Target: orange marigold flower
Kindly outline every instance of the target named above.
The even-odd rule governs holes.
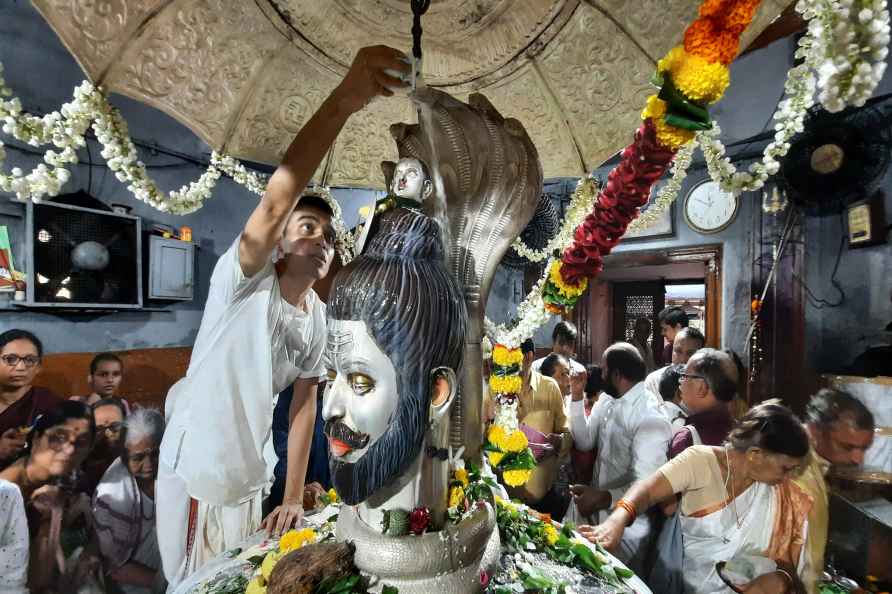
[[[732,31],[725,29],[718,28],[715,21],[711,19],[699,19],[686,30],[684,41],[684,49],[688,54],[697,56],[711,63],[718,62],[729,65],[737,55],[739,44],[739,36]]]
[[[749,25],[753,18],[757,7],[758,7],[760,0],[737,0],[725,15],[724,20],[724,28],[730,30],[735,31],[739,34]]]
[[[699,9],[699,16],[705,18],[713,18],[720,17],[725,14],[729,7],[736,0],[704,0]]]

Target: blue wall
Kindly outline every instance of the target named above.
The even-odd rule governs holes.
[[[30,328],[44,338],[50,352],[111,350],[142,347],[190,345],[196,334],[207,289],[207,282],[215,260],[234,238],[256,202],[256,197],[226,178],[221,179],[209,204],[191,216],[179,217],[164,214],[136,201],[103,166],[94,166],[91,193],[106,202],[130,203],[146,225],[155,222],[192,227],[199,248],[197,268],[197,294],[194,302],[172,305],[169,312],[118,313],[94,319],[0,310],[0,330],[15,326]],[[892,261],[889,245],[844,253],[838,277],[845,287],[848,298],[843,307],[833,310],[808,309],[809,360],[825,369],[838,361],[851,359],[868,341],[857,338],[876,331],[892,319],[890,299]],[[82,72],[29,2],[0,2],[0,55],[8,82],[30,111],[43,112],[54,110],[71,97],[72,90],[83,78]],[[725,345],[741,351],[749,319],[751,268],[750,232],[753,214],[760,203],[760,193],[741,196],[741,209],[735,222],[719,235],[701,236],[686,226],[679,203],[675,210],[675,237],[620,245],[617,252],[636,251],[721,243],[724,249],[723,334]],[[766,126],[782,91],[784,74],[791,64],[791,42],[783,41],[737,60],[732,67],[732,85],[723,101],[712,109],[730,142],[758,133]],[[123,111],[134,137],[206,159],[210,150],[187,129],[160,112],[120,96],[112,100]],[[834,297],[828,281],[838,245],[838,218],[810,219],[808,227],[808,285],[816,295]],[[153,177],[164,189],[174,189],[198,177],[203,169],[168,156],[143,152]],[[496,321],[503,321],[522,299],[520,274],[501,268],[493,285],[487,312]],[[14,236],[16,261],[22,262],[23,208],[0,197],[0,223],[9,226]],[[349,223],[359,207],[375,199],[371,191],[335,190]],[[39,160],[8,147],[7,166],[33,167]],[[76,167],[65,192],[88,187],[88,167]],[[705,170],[692,171],[682,193],[707,176]],[[550,343],[550,324],[535,337],[541,346]],[[92,144],[93,157],[101,163],[98,144]],[[573,181],[554,181],[570,192]],[[880,92],[889,92],[891,86],[887,77]],[[609,167],[596,172],[605,178]],[[888,196],[887,211],[892,212]]]

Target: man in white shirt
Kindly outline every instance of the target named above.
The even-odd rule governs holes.
[[[552,353],[556,353],[562,355],[568,359],[570,366],[570,377],[586,373],[585,367],[574,359],[576,352],[576,342],[578,335],[578,331],[575,325],[571,322],[565,321],[560,321],[555,327],[552,334],[553,343],[552,348]],[[540,372],[541,365],[545,361],[546,357],[532,361],[532,371]]]
[[[643,382],[646,371],[645,363],[635,347],[628,343],[615,343],[604,352],[601,364],[605,393],[612,398],[600,398],[586,419],[582,395],[574,393],[570,408],[570,429],[576,447],[582,451],[597,447],[598,453],[596,460],[592,486],[572,485],[574,502],[581,517],[591,517],[594,524],[603,522],[616,502],[634,482],[648,477],[667,461],[667,448],[671,435],[671,426],[645,391]],[[617,556],[636,571],[641,570],[650,535],[650,522],[647,514],[641,514],[625,532]],[[579,529],[585,535],[585,526]]]
[[[260,527],[262,496],[271,479],[264,453],[271,431],[274,395],[293,382],[294,394],[289,414],[287,481],[283,502],[263,522],[270,531],[278,533],[301,522],[305,474],[315,418],[317,383],[324,373],[323,356],[326,333],[324,306],[311,287],[328,273],[334,250],[335,236],[331,221],[331,208],[323,198],[298,198],[348,118],[379,95],[388,95],[405,84],[384,72],[409,73],[405,57],[396,50],[378,46],[359,50],[347,74],[294,139],[241,234],[219,260],[213,272],[208,299],[186,376],[171,388],[166,401],[167,430],[162,442],[156,493],[158,539],[169,590],[216,555],[239,544]]]

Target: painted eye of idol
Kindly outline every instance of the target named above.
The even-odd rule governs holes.
[[[348,375],[348,380],[354,393],[361,396],[365,395],[374,390],[375,384],[371,377],[361,373],[352,373]]]

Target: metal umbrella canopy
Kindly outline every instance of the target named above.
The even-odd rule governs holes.
[[[409,0],[32,0],[94,83],[162,110],[187,125],[211,147],[248,160],[276,165],[295,134],[344,75],[356,51],[364,45],[385,44],[410,52],[412,12]],[[504,116],[520,119],[536,145],[546,178],[584,175],[629,142],[638,123],[656,61],[682,38],[685,26],[695,17],[700,0],[433,0],[423,20],[424,82],[466,101],[470,92],[482,92]],[[351,118],[314,178],[329,185],[382,188],[381,160],[396,160],[396,147],[388,131],[389,123],[417,121],[414,108],[405,96],[379,100]],[[790,0],[763,0],[756,18],[743,39],[743,48],[779,14]]]

